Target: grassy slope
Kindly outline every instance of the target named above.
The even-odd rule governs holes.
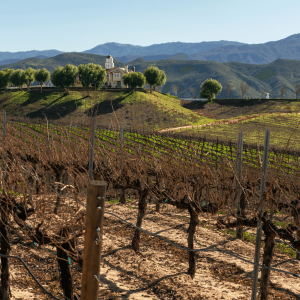
[[[0,94],[0,103],[1,109],[6,110],[9,115],[22,116],[26,116],[32,118],[44,118],[44,114],[49,119],[59,119],[60,115],[64,120],[69,120],[74,117],[77,120],[81,120],[88,116],[91,109],[95,110],[99,116],[100,123],[107,126],[118,123],[123,127],[136,127],[151,130],[194,124],[201,124],[216,121],[212,119],[200,116],[188,109],[181,106],[180,100],[176,99],[157,93],[150,94],[142,91],[129,92],[109,91],[103,91],[91,92],[91,97],[87,97],[87,92],[83,91],[71,91],[70,95],[66,95],[62,92],[50,91],[45,91],[41,94],[39,90],[34,90],[29,93],[26,91],[17,91]]]
[[[183,104],[184,107],[192,110],[199,113],[204,113],[205,116],[220,120],[221,119],[231,119],[239,117],[265,113],[286,112],[290,113],[300,111],[300,99],[299,101],[279,99],[277,100],[235,100],[230,100],[216,100],[215,103],[202,102],[198,101],[188,101]]]
[[[300,101],[280,100],[220,100],[215,103],[191,102],[184,103],[184,107],[199,113],[201,113],[205,116],[219,121],[224,120],[224,121],[258,114],[273,113],[274,115],[257,117],[234,124],[226,125],[220,125],[210,126],[195,130],[191,129],[185,130],[186,134],[201,136],[205,135],[210,138],[236,141],[239,132],[244,132],[244,142],[249,143],[258,143],[263,146],[265,130],[270,128],[271,132],[270,146],[285,147],[291,135],[289,147],[299,150],[300,144],[300,130],[296,129],[300,121],[300,115],[290,114],[300,112]],[[289,115],[276,115],[276,113],[289,113]]]
[[[263,145],[264,141],[265,130],[269,129],[271,133],[270,145],[278,147],[286,147],[299,150],[300,144],[300,115],[292,114],[286,114],[282,115],[274,113],[274,115],[261,116],[242,121],[235,124],[207,126],[199,129],[191,129],[186,131],[187,134],[204,136],[205,135],[210,138],[228,141],[231,140],[236,142],[239,132],[244,132],[244,137],[243,139],[245,143],[257,144]]]

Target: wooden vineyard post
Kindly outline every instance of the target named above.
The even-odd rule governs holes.
[[[217,136],[217,140],[216,151],[216,163],[215,161],[216,166],[216,170],[217,170],[218,156],[218,149],[219,145],[218,142],[218,138]]]
[[[90,142],[90,146],[89,163],[89,179],[92,180],[93,176],[93,164],[94,150],[95,132],[95,121],[96,117],[93,117],[92,122],[91,138]]]
[[[124,131],[122,128],[120,131],[120,137],[121,141],[120,146],[120,151],[121,167],[120,165],[121,169],[121,175],[123,172],[123,156],[124,140]],[[121,188],[120,199],[120,203],[125,204],[126,204],[125,193],[126,192],[122,189]]]
[[[236,169],[238,180],[240,184],[238,184],[237,203],[237,216],[239,217],[241,214],[241,208],[240,201],[242,190],[241,186],[242,172],[243,151],[243,132],[240,132],[238,138],[237,156],[236,160],[236,164],[237,168]],[[238,239],[242,239],[243,235],[243,227],[241,226],[236,228],[236,236]],[[242,207],[243,213],[244,211],[244,207],[245,201],[243,201]]]
[[[46,177],[47,189],[48,193],[50,191],[50,187],[51,175],[49,170],[48,169]],[[50,154],[50,147],[49,134],[47,137],[46,152],[47,157],[49,158]]]
[[[6,113],[7,112],[3,111],[3,158],[2,163],[3,165],[2,170],[3,186],[4,191],[6,188],[6,187],[5,180],[6,182],[5,161],[6,153],[5,146],[6,130]]]
[[[260,188],[260,195],[259,202],[261,202],[264,193],[267,173],[268,157],[269,150],[270,136],[270,130],[266,130],[265,134],[264,147],[263,161],[262,168],[262,172]],[[261,240],[262,230],[261,217],[263,210],[263,204],[262,202],[259,208],[259,215],[257,225],[257,231],[255,247],[255,257],[254,262],[255,264],[259,264],[260,256],[260,250]],[[254,271],[253,278],[252,291],[251,300],[256,300],[257,295],[258,275],[258,266],[254,264]]]
[[[104,210],[106,193],[107,183],[103,181],[91,180],[88,186],[87,206],[86,215],[86,227],[84,249],[81,288],[81,300],[97,300],[98,298],[100,266],[101,258],[102,244],[103,228]]]
[[[6,255],[10,255],[10,235],[7,227],[9,220],[9,212],[8,203],[2,201],[1,206],[1,219],[0,230],[1,236],[0,240],[1,248],[1,254]],[[1,294],[1,299],[6,300],[10,300],[10,289],[9,258],[1,256]],[[7,112],[3,111],[3,150],[4,148],[3,157],[3,190],[6,191],[6,187],[5,158],[6,154],[5,149],[6,127],[6,113]]]

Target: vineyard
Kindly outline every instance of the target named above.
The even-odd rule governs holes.
[[[264,138],[264,133],[266,129],[271,130],[272,134],[271,146],[278,147],[285,147],[289,141],[288,149],[299,149],[300,146],[299,141],[299,132],[300,117],[298,113],[293,114],[291,113],[275,113],[273,114],[257,115],[253,117],[249,116],[243,118],[246,120],[222,121],[216,122],[217,123],[207,124],[210,126],[197,127],[185,129],[182,129],[186,135],[197,136],[205,136],[211,139],[215,139],[217,138],[224,141],[235,140],[239,132],[244,132],[245,136],[245,142],[249,144],[263,144]],[[227,122],[232,124],[222,124]]]
[[[17,269],[13,277],[17,277],[25,267],[21,258],[33,253],[33,267],[38,264],[46,270],[28,267],[33,276],[28,273],[19,290],[27,288],[24,282],[35,287],[29,299],[80,299],[80,285],[83,263],[87,194],[91,178],[107,182],[104,226],[100,234],[103,238],[103,250],[101,262],[99,296],[103,299],[141,299],[145,297],[155,299],[250,299],[251,293],[260,299],[299,299],[300,220],[299,181],[299,152],[289,148],[280,150],[272,146],[272,128],[271,139],[266,131],[264,147],[243,142],[243,135],[237,132],[230,142],[201,138],[192,138],[179,134],[147,132],[125,131],[117,127],[103,128],[93,116],[88,124],[65,124],[59,121],[49,124],[47,120],[31,121],[19,118],[8,117],[4,115],[1,123],[3,132],[1,167],[1,267],[2,299],[9,299],[11,268]],[[132,283],[141,277],[140,285],[132,292]],[[215,283],[215,288],[209,286],[208,279]],[[108,273],[115,275],[109,280]]]

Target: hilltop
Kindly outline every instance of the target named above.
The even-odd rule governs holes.
[[[52,88],[53,89],[44,89],[42,95],[39,89],[34,89],[30,92],[10,91],[7,93],[0,91],[0,106],[1,110],[5,110],[9,116],[25,116],[31,118],[44,118],[45,115],[49,120],[54,120],[61,119],[62,121],[75,122],[88,118],[92,109],[99,117],[100,123],[105,126],[111,126],[111,124],[118,124],[124,128],[133,128],[150,130],[154,130],[191,124],[201,124],[215,120],[200,116],[188,109],[181,106],[181,101],[173,97],[154,92],[152,95],[145,91],[135,91],[133,94],[130,90],[126,91],[108,91],[104,90],[92,92],[89,98],[86,91],[78,90],[72,90],[69,96],[65,94]]]

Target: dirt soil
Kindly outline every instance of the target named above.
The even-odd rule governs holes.
[[[194,280],[187,274],[188,266],[188,252],[169,244],[162,240],[144,233],[141,234],[140,253],[136,255],[131,246],[134,229],[113,216],[106,213],[104,225],[103,247],[100,277],[99,299],[129,299],[133,300],[146,299],[251,299],[252,276],[253,266],[226,254],[218,252],[198,252],[196,256],[196,274]],[[43,246],[43,250],[29,242],[21,239],[22,232],[17,229],[12,232],[12,248],[11,255],[20,256],[25,262],[44,287],[61,299],[62,297],[56,260],[54,248]],[[148,204],[147,213],[143,221],[142,228],[162,236],[173,242],[183,246],[187,246],[187,230],[189,222],[189,215],[184,211],[179,211],[174,208],[165,206],[160,213],[155,212],[155,204]],[[254,260],[254,245],[240,240],[236,240],[233,236],[219,232],[214,226],[216,218],[206,215],[200,218],[201,225],[198,226],[195,235],[195,248],[203,248],[212,249],[216,247],[230,252],[250,261]],[[42,291],[19,261],[11,259],[11,285],[12,299],[53,299]],[[298,278],[271,270],[270,299],[300,299],[300,282]],[[114,213],[132,224],[136,223],[138,201],[132,200],[125,205],[108,203],[104,211]],[[276,253],[272,266],[294,273],[300,274],[300,263],[286,255]],[[75,263],[71,262],[75,294],[80,295],[81,268]],[[83,247],[83,237],[79,244]]]

